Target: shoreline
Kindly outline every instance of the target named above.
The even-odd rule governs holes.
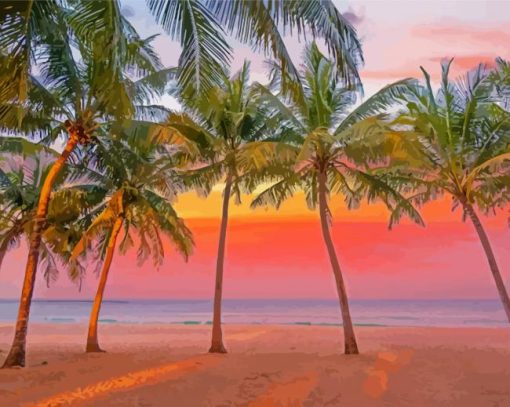
[[[449,325],[408,325],[400,324],[396,325],[372,323],[352,323],[355,328],[384,328],[397,329],[401,328],[422,329],[498,329],[510,329],[507,322],[502,324],[486,325],[457,325],[453,324]],[[99,326],[113,326],[117,325],[130,326],[191,326],[212,327],[212,321],[205,322],[192,320],[186,321],[176,321],[172,322],[160,321],[123,321],[108,319],[104,320],[98,319]],[[303,321],[301,322],[222,322],[222,326],[247,327],[255,326],[272,327],[324,327],[341,328],[344,326],[340,323],[328,323]],[[53,325],[60,326],[70,325],[75,326],[87,326],[88,322],[84,320],[80,321],[63,318],[60,320],[57,318],[46,321],[37,321],[30,324],[35,325],[49,326]],[[0,328],[14,327],[16,321],[0,321]]]

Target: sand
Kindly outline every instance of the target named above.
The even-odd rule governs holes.
[[[358,327],[357,332],[362,355],[356,356],[342,356],[341,332],[339,327],[313,326],[226,325],[224,329],[228,355],[211,355],[206,353],[209,342],[210,326],[146,325],[100,325],[100,341],[107,354],[87,354],[83,352],[86,326],[66,324],[33,324],[29,332],[28,368],[0,370],[0,406],[193,406],[491,406],[510,406],[510,328],[412,328]],[[5,357],[12,336],[12,326],[3,324],[0,328],[0,361]]]

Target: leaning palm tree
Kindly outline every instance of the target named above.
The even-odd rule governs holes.
[[[331,0],[312,0],[302,1],[280,0],[275,1],[259,0],[146,0],[149,9],[172,39],[180,42],[182,50],[179,60],[179,72],[178,79],[182,90],[192,97],[195,92],[203,94],[213,87],[222,85],[223,68],[231,59],[231,49],[224,35],[228,34],[257,51],[263,51],[278,61],[294,82],[299,80],[298,72],[291,58],[284,41],[284,34],[288,32],[305,36],[305,32],[310,36],[322,38],[326,44],[335,61],[337,76],[347,80],[349,84],[356,85],[360,83],[357,68],[363,61],[361,46],[354,28],[337,9]]]
[[[388,156],[394,146],[387,134],[389,127],[380,112],[390,107],[396,99],[407,92],[413,82],[407,79],[387,86],[349,113],[356,99],[355,93],[336,80],[334,73],[335,65],[320,52],[313,42],[305,51],[305,60],[300,82],[290,87],[283,87],[282,75],[287,75],[277,65],[273,65],[272,84],[280,93],[279,97],[274,95],[266,88],[259,86],[262,101],[277,111],[288,136],[293,134],[294,162],[284,171],[269,170],[266,175],[273,182],[253,200],[252,207],[271,204],[278,207],[297,190],[305,191],[307,204],[312,209],[319,208],[321,229],[335,279],[343,323],[345,354],[358,354],[358,347],[350,313],[346,287],[330,231],[332,215],[328,205],[329,194],[339,193],[344,196],[349,208],[354,208],[364,196],[369,202],[378,199],[385,203],[392,212],[390,226],[405,214],[418,223],[422,222],[420,216],[399,190],[388,185],[383,174],[375,174],[376,167],[384,168],[388,163]]]
[[[191,233],[177,214],[170,203],[178,191],[176,188],[179,184],[177,173],[171,168],[167,157],[159,155],[155,147],[143,141],[143,137],[130,137],[130,142],[115,140],[103,140],[96,148],[95,154],[86,171],[90,176],[95,172],[94,180],[110,191],[103,203],[83,219],[92,219],[73,251],[70,262],[76,267],[78,258],[85,255],[94,243],[102,264],[98,288],[93,304],[90,317],[86,348],[86,352],[102,352],[98,340],[98,320],[107,281],[118,239],[123,229],[123,236],[118,246],[122,254],[134,245],[133,232],[136,232],[139,242],[137,254],[140,266],[151,255],[155,265],[160,265],[164,256],[163,234],[173,242],[176,249],[187,259],[192,250],[193,244]],[[79,270],[73,275],[80,276]]]
[[[111,122],[133,116],[136,110],[136,104],[148,96],[154,73],[161,65],[148,40],[141,39],[134,29],[120,13],[118,1],[102,2],[75,1],[62,3],[51,12],[55,13],[52,34],[43,33],[44,39],[35,39],[36,51],[32,53],[38,74],[37,78],[29,71],[27,79],[27,96],[24,100],[9,92],[9,99],[0,98],[0,129],[18,134],[21,133],[48,141],[65,140],[65,144],[59,156],[47,173],[41,191],[34,221],[13,344],[3,367],[24,366],[27,328],[29,313],[36,275],[42,231],[46,218],[49,201],[54,184],[65,164],[80,146],[85,150],[97,134],[105,133]],[[12,52],[29,40],[18,37],[32,33],[13,29],[21,24],[32,27],[38,20],[38,15],[19,13],[14,17],[3,21],[0,53]],[[1,74],[11,78],[4,70],[0,70]],[[45,42],[51,42],[54,46],[45,46]],[[148,79],[133,81],[144,77]],[[65,5],[72,7],[66,10]]]
[[[471,220],[485,252],[503,307],[510,323],[510,300],[489,239],[477,211],[486,214],[494,213],[498,208],[505,209],[510,199],[510,112],[505,109],[505,100],[510,94],[510,71],[507,63],[500,61],[498,67],[492,72],[481,65],[458,81],[449,80],[449,71],[452,60],[442,65],[441,85],[437,95],[433,93],[429,74],[422,68],[425,78],[425,85],[407,96],[407,109],[394,123],[401,129],[408,129],[401,142],[407,149],[407,158],[403,162],[406,167],[396,172],[398,182],[408,180],[416,190],[414,198],[419,204],[445,194],[453,197],[453,208],[462,207],[463,217]]]
[[[252,89],[249,85],[249,64],[245,62],[241,70],[231,78],[224,72],[222,85],[209,90],[203,98],[191,100],[180,94],[180,100],[185,112],[171,114],[165,124],[169,131],[168,135],[160,134],[159,141],[164,143],[169,135],[175,139],[176,135],[189,139],[198,150],[199,156],[191,169],[184,174],[185,183],[203,195],[207,195],[215,184],[224,179],[223,200],[216,269],[216,279],[214,300],[211,353],[226,353],[222,338],[221,313],[225,251],[229,208],[229,203],[233,196],[239,204],[242,191],[249,192],[256,187],[257,171],[266,165],[275,154],[285,155],[285,149],[269,137],[272,120],[263,106],[258,103]]]

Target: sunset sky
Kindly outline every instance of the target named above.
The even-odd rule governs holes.
[[[334,197],[331,205],[334,216],[333,234],[351,298],[496,298],[496,291],[484,254],[471,225],[462,223],[460,212],[451,212],[449,198],[425,207],[422,212],[428,227],[423,228],[404,222],[388,232],[386,211],[381,205],[365,206],[357,211],[347,211],[340,197]],[[366,64],[361,73],[367,96],[389,82],[410,76],[419,77],[419,66],[423,65],[436,79],[441,59],[455,57],[453,68],[455,75],[475,67],[479,62],[492,63],[497,55],[510,60],[510,5],[505,1],[411,1],[357,1],[335,1],[356,26],[362,40]],[[317,215],[306,208],[301,195],[297,195],[277,212],[272,209],[251,211],[249,207],[250,197],[246,197],[240,206],[232,206],[228,232],[223,296],[227,298],[335,298],[333,279],[320,231]],[[195,253],[186,265],[170,248],[162,267],[157,272],[149,262],[138,269],[134,253],[114,257],[106,298],[212,298],[221,201],[221,185],[211,195],[205,200],[190,194],[181,195],[176,206],[193,231],[196,242]],[[506,211],[484,220],[506,282],[510,286],[510,232],[507,221],[510,211]],[[23,247],[8,254],[0,274],[0,298],[18,298],[27,253]],[[80,294],[63,273],[58,282],[48,289],[40,277],[35,292],[35,298],[69,298],[92,299],[98,281],[91,272]],[[124,0],[125,13],[144,37],[161,31],[148,13],[143,0]],[[236,44],[233,71],[247,58],[252,62],[252,78],[263,83],[266,79],[262,55],[254,55],[247,46]],[[175,66],[180,48],[163,33],[154,41],[165,65]],[[303,46],[294,38],[287,38],[288,49],[298,62]],[[178,106],[168,96],[162,102],[173,108]]]

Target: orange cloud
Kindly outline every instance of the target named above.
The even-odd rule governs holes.
[[[430,39],[446,41],[453,41],[451,40],[461,41],[470,45],[477,44],[488,44],[490,48],[499,47],[508,50],[508,45],[510,42],[510,30],[508,26],[497,28],[493,28],[489,29],[456,23],[450,24],[444,22],[435,24],[417,25],[411,29],[411,33],[416,36],[425,36]]]
[[[408,78],[421,78],[422,76],[421,72],[418,65],[414,68],[405,69],[385,70],[362,70],[361,75],[362,79],[388,80],[392,80]]]
[[[467,71],[476,68],[479,64],[483,64],[489,67],[495,67],[495,59],[498,57],[495,55],[463,55],[453,57],[454,59],[452,67],[457,71]],[[429,61],[437,62],[441,62],[446,59],[451,59],[448,57],[432,57]]]

